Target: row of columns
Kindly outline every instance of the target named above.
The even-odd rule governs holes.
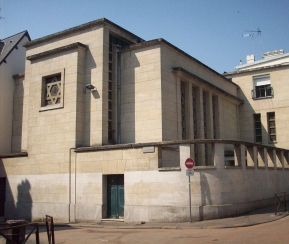
[[[186,88],[185,95],[185,123],[186,138],[182,138],[183,125],[182,120],[182,116],[181,112],[178,113],[178,139],[214,139],[219,138],[220,133],[219,128],[219,105],[217,96],[213,95],[211,91],[204,90],[202,87],[196,86],[189,82],[184,82],[179,76],[177,82],[179,89],[178,93],[180,97],[177,101],[181,101],[181,86],[182,82],[185,83]],[[197,165],[212,165],[212,150],[211,145],[200,144],[196,146],[191,145],[191,157],[197,157],[196,162]],[[178,111],[183,111],[181,107],[183,105],[179,102],[179,107]],[[195,130],[194,126],[194,120],[198,121],[196,122],[197,129]],[[194,88],[196,97],[194,100],[193,97],[193,90]],[[196,113],[194,114],[193,107],[196,106]],[[215,101],[213,104],[213,96],[215,96]],[[196,103],[197,104],[193,105],[193,99]],[[213,109],[217,110],[213,114]],[[197,131],[197,135],[195,135],[195,131]]]
[[[243,168],[248,167],[252,167],[256,168],[260,167],[269,168],[281,168],[289,168],[289,151],[280,149],[268,148],[260,146],[246,146],[243,144],[234,144],[234,158],[235,166],[239,166]],[[225,143],[212,143],[214,144],[209,144],[211,149],[212,155],[211,159],[212,161],[212,165],[218,168],[225,168],[225,158],[224,154],[225,148]],[[179,144],[180,160],[180,165],[182,169],[184,166],[184,162],[192,153],[192,144]],[[199,146],[204,144],[198,144]],[[200,164],[195,166],[201,166]]]

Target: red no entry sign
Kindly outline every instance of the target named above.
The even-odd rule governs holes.
[[[185,165],[188,169],[192,169],[194,167],[195,163],[195,161],[191,158],[187,158],[185,161]]]

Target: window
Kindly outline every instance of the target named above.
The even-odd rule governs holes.
[[[262,143],[262,129],[261,118],[261,114],[256,114],[252,115],[254,116],[254,121],[255,137],[255,142],[258,143]]]
[[[269,141],[272,142],[276,141],[276,134],[275,117],[275,112],[269,112],[271,113],[267,113],[268,127],[268,129]]]
[[[52,75],[44,76],[42,79],[42,90],[41,107],[40,111],[58,108],[62,108],[63,106],[63,88],[64,84],[63,80],[63,74],[64,73],[60,72]]]
[[[271,86],[270,76],[268,75],[262,75],[264,76],[259,76],[253,77],[254,87],[254,88],[252,91],[252,98],[255,99],[265,98],[269,97],[273,97],[273,89]]]
[[[186,90],[185,83],[183,82],[181,82],[181,117],[182,133],[182,138],[183,140],[186,139],[186,103],[185,99],[186,101],[186,95],[185,97]]]
[[[115,81],[116,83],[116,73],[115,75],[116,67],[116,60],[115,56],[117,48],[121,48],[129,46],[129,45],[128,41],[121,40],[119,37],[110,34],[109,36],[108,63],[108,143],[110,144],[114,144],[116,143],[115,138],[115,128],[116,126],[117,128],[114,107],[113,109],[114,99],[116,98],[114,90],[116,86]]]

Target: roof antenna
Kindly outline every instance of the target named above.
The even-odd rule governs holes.
[[[0,23],[0,41],[1,39],[2,32],[1,27],[1,21]],[[3,19],[5,18],[2,16],[1,15],[1,7],[0,9],[0,21]]]
[[[259,28],[259,26],[257,30],[245,30],[243,31],[251,33],[249,34],[244,34],[243,37],[245,37],[250,36],[255,34],[253,33],[257,33],[257,34],[260,38],[260,42],[261,54],[261,58],[263,54],[262,44],[261,31]],[[253,46],[253,50],[254,52],[254,48]]]

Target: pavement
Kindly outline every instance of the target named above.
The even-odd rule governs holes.
[[[55,228],[60,227],[85,228],[94,228],[135,229],[215,229],[228,228],[243,227],[257,225],[274,221],[278,220],[285,217],[289,215],[288,211],[279,212],[275,215],[275,210],[274,206],[264,208],[255,210],[248,213],[240,216],[220,219],[206,220],[194,222],[167,223],[151,222],[138,222],[128,223],[124,222],[120,219],[116,220],[109,219],[105,219],[100,222],[92,223],[54,223]],[[5,223],[0,220],[0,229]],[[40,226],[45,225],[45,223],[40,223],[39,222]]]
[[[104,228],[127,229],[214,229],[227,228],[244,227],[262,224],[278,220],[285,217],[289,215],[288,211],[279,212],[275,215],[275,210],[274,206],[264,208],[255,210],[243,215],[235,217],[219,219],[207,220],[200,221],[189,223],[191,222],[169,223],[145,222],[127,223],[120,220],[102,220],[101,222],[93,223],[80,223],[58,224],[56,222],[55,226],[62,226],[78,228]]]

